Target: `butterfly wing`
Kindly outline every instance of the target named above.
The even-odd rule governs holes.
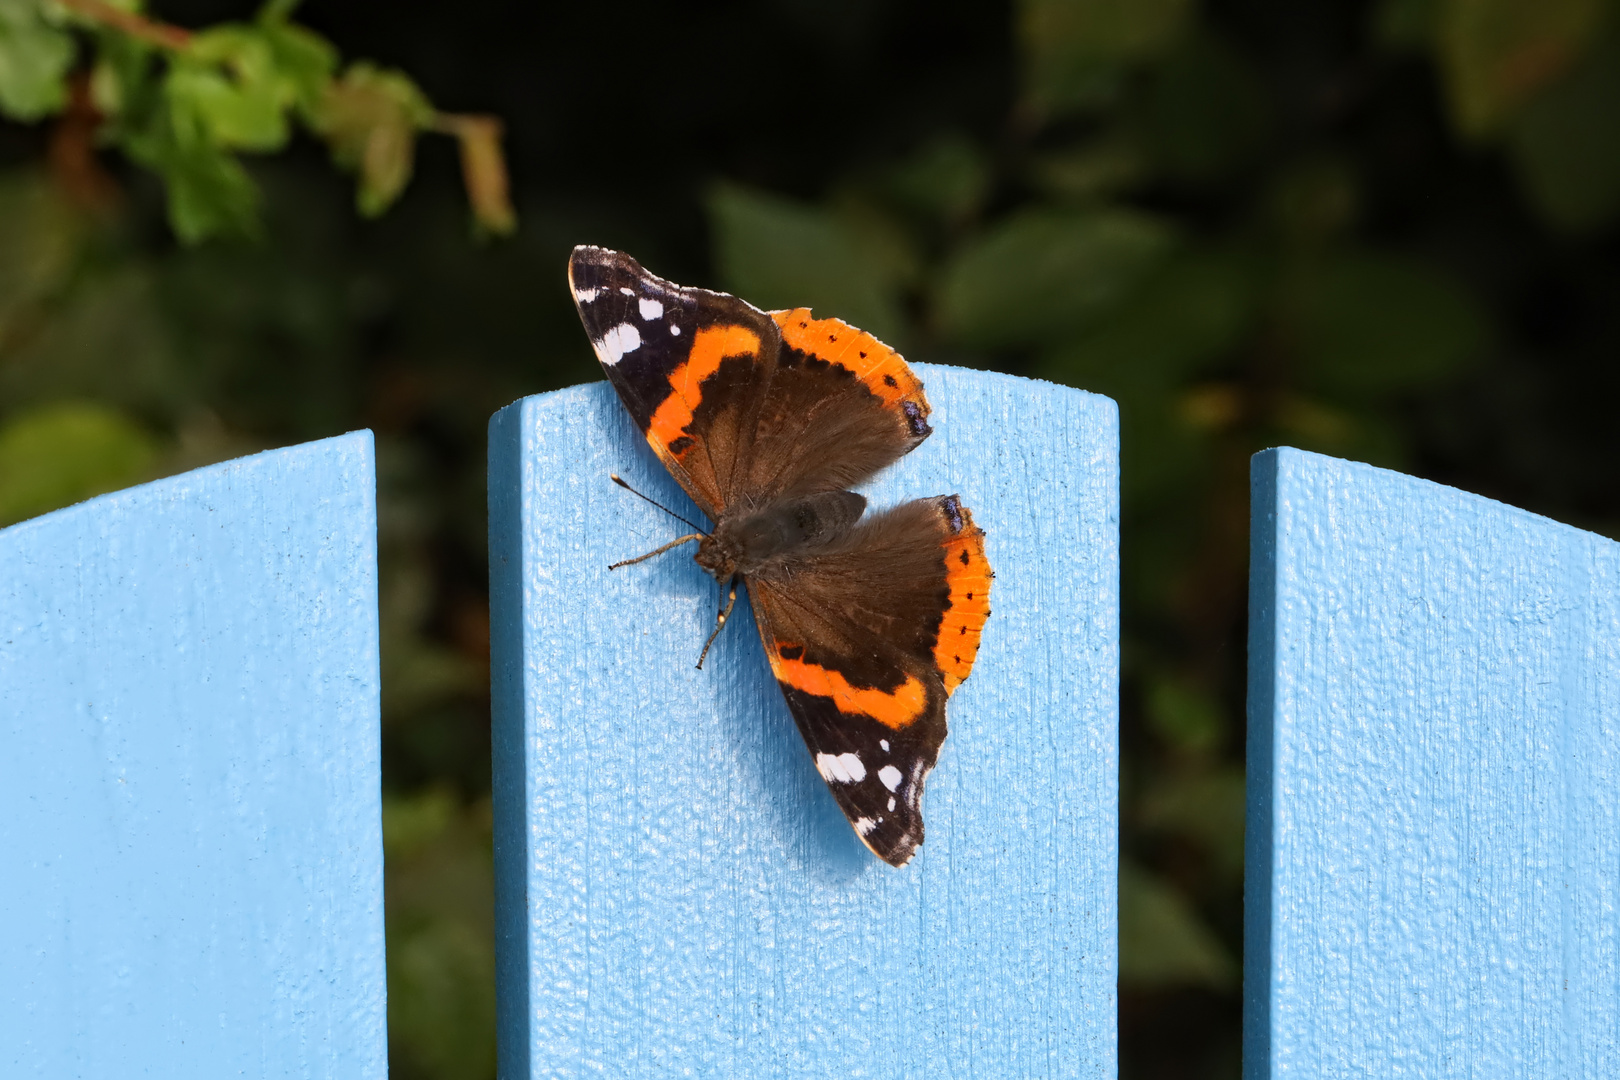
[[[711,519],[739,500],[756,506],[779,496],[843,489],[859,483],[911,450],[929,434],[928,405],[920,383],[897,353],[872,337],[836,319],[814,320],[807,309],[766,313],[729,294],[679,286],[646,272],[631,256],[599,247],[576,247],[569,263],[570,286],[583,322],[605,372],[656,454]]]
[[[842,542],[779,571],[749,579],[750,597],[770,664],[819,771],[862,841],[881,858],[895,866],[905,865],[925,838],[921,802],[926,777],[935,764],[946,734],[945,700],[971,671],[987,616],[991,571],[984,552],[984,535],[955,495],[906,503],[860,524]]]
[[[781,338],[776,324],[763,312],[730,295],[682,287],[648,273],[630,256],[601,247],[576,247],[569,262],[569,285],[588,335],[607,376],[650,445],[675,478],[711,519],[717,519],[732,500],[736,463],[747,451],[738,425],[748,405],[758,399],[769,382]]]
[[[757,498],[783,497],[854,487],[911,451],[932,432],[927,420],[930,409],[921,383],[897,353],[870,335],[836,319],[816,319],[804,308],[770,313],[781,337],[773,378],[762,394],[744,485]]]

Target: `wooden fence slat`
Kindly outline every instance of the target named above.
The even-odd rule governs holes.
[[[215,1077],[380,1078],[386,1075],[374,467],[371,435],[363,432],[234,461],[104,497],[0,531],[0,733],[0,1074],[22,1077]]]
[[[1107,398],[1006,376],[917,364],[934,406],[935,435],[869,489],[875,505],[958,491],[985,530],[997,580],[976,671],[950,701],[951,734],[924,801],[929,837],[912,865],[894,871],[862,848],[816,773],[769,672],[751,618],[740,610],[700,672],[692,667],[714,617],[718,587],[683,553],[609,574],[607,564],[673,538],[678,524],[610,484],[609,471],[690,516],[697,513],[654,458],[605,382],[522,400],[491,422],[490,477],[500,1073],[504,1080],[549,1077],[1109,1078],[1115,1075],[1117,802],[1117,411]]]
[[[1608,1078],[1620,1072],[1620,545],[1502,504],[1376,468],[1283,448],[1257,455],[1254,466],[1245,1053],[1248,1080],[1357,1077]]]

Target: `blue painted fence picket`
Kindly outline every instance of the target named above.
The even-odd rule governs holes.
[[[1543,1080],[1620,1077],[1620,545],[1507,506],[1376,468],[1285,449],[1258,455],[1253,472],[1245,1035],[1248,1080],[1395,1077]]]
[[[47,1078],[287,1077],[379,1080],[386,1075],[384,995],[374,468],[371,435],[359,433],[235,461],[103,497],[0,532],[0,1075]]]
[[[891,870],[861,847],[815,771],[773,681],[749,615],[733,618],[702,672],[692,666],[714,618],[718,587],[682,552],[609,574],[608,562],[643,552],[674,536],[679,524],[610,484],[610,471],[695,519],[696,511],[657,462],[605,382],[525,399],[491,422],[490,489],[500,1074],[506,1080],[548,1077],[1110,1078],[1115,1075],[1117,798],[1117,411],[1107,398],[1006,376],[917,364],[934,408],[935,435],[869,488],[875,505],[958,491],[988,534],[988,554],[999,576],[976,670],[950,702],[951,735],[924,799],[929,838],[910,867]]]

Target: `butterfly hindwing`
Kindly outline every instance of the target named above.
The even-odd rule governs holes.
[[[911,451],[932,432],[927,420],[930,409],[921,384],[898,354],[875,338],[836,319],[814,319],[807,308],[770,313],[781,334],[772,379],[763,393],[747,462],[746,492],[757,500],[854,487]]]
[[[946,737],[945,700],[971,669],[988,609],[990,570],[984,556],[984,535],[955,496],[909,502],[863,522],[839,543],[776,574],[757,575],[749,584],[751,602],[771,666],[817,767],[860,838],[878,855],[895,866],[907,862],[924,836],[920,805],[924,783]]]

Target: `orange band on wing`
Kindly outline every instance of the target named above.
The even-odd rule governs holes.
[[[759,356],[761,344],[758,335],[746,326],[732,324],[705,328],[696,334],[686,361],[672,371],[668,379],[674,390],[659,406],[652,416],[647,431],[648,441],[660,452],[668,451],[679,459],[690,447],[692,441],[677,451],[671,446],[685,435],[685,429],[692,421],[695,408],[701,398],[701,383],[718,370],[724,359],[737,356]]]
[[[803,351],[850,370],[891,409],[898,409],[902,400],[911,400],[919,407],[925,419],[929,411],[922,385],[898,353],[871,335],[834,318],[812,320],[810,308],[771,312],[781,331],[784,343],[791,348]]]
[[[970,673],[977,655],[982,628],[990,612],[989,595],[993,573],[985,556],[983,531],[972,524],[971,516],[965,507],[959,507],[964,526],[942,544],[950,596],[935,645],[934,657],[947,693],[951,693]]]
[[[798,659],[786,659],[779,654],[786,644],[779,641],[771,658],[774,672],[780,681],[806,693],[832,699],[841,713],[865,716],[896,730],[906,727],[924,715],[927,703],[927,693],[924,684],[914,676],[908,674],[904,683],[893,691],[853,687],[839,672]]]

